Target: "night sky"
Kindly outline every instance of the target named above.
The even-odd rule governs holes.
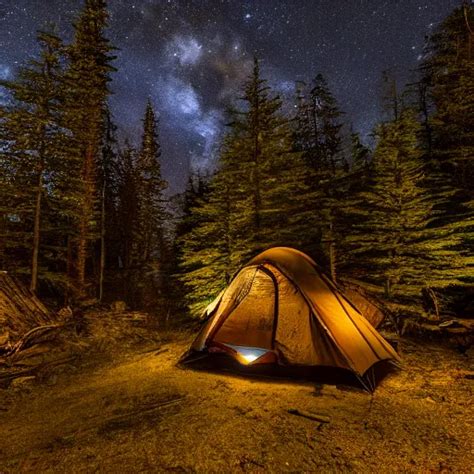
[[[121,137],[128,136],[135,144],[139,136],[142,117],[147,97],[151,98],[160,116],[160,134],[163,152],[163,172],[175,191],[182,189],[190,166],[211,168],[217,144],[225,123],[223,112],[248,74],[254,53],[261,57],[263,73],[274,87],[291,100],[296,80],[310,81],[319,71],[326,76],[350,124],[364,136],[369,134],[379,115],[379,97],[381,70],[393,69],[401,81],[406,81],[422,56],[424,37],[454,8],[461,4],[460,0],[138,0],[110,0],[110,28],[108,36],[119,49],[115,65],[119,70],[113,76],[111,105],[115,120],[121,128]],[[82,0],[0,0],[0,78],[11,78],[14,74],[15,68],[36,52],[35,31],[49,22],[55,22],[66,42],[71,38],[71,24],[83,4]]]

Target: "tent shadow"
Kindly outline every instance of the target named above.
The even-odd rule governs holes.
[[[362,380],[349,370],[334,367],[285,366],[274,364],[242,365],[229,355],[221,353],[206,354],[200,353],[184,355],[177,365],[181,368],[185,368],[215,374],[219,374],[241,379],[257,379],[264,383],[286,384],[311,386],[332,385],[343,391],[350,391],[371,392],[370,387],[376,388],[389,374],[394,372],[398,369],[389,361],[380,361],[371,368]]]

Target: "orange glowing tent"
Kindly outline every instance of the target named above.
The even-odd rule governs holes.
[[[387,360],[397,362],[400,358],[393,349],[332,281],[320,271],[314,261],[302,252],[290,248],[278,247],[266,251],[254,258],[237,273],[229,285],[205,310],[206,321],[184,359],[198,353],[226,352],[245,365],[273,364],[289,367],[331,367],[352,371],[363,383],[368,372],[378,362]]]

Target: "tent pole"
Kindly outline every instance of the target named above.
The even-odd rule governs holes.
[[[370,383],[367,379],[367,383],[366,382],[364,379],[364,377],[354,372],[355,373],[357,378],[362,385],[365,390],[370,393],[373,393],[373,389],[371,387],[366,384],[368,383],[370,386]]]

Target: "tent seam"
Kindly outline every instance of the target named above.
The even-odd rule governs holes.
[[[299,289],[309,307],[313,309],[313,311],[318,317],[318,321],[323,328],[331,339],[337,348],[349,364],[350,368],[357,374],[362,375],[355,367],[354,361],[351,358],[340,346],[329,329],[322,321],[318,310],[302,288],[301,289],[292,278],[288,275],[286,271],[277,264],[275,262],[271,262],[267,260],[263,260],[266,264],[274,267],[284,275],[295,287]]]

